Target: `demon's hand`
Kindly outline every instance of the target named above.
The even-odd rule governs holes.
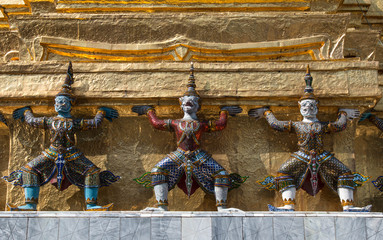
[[[154,109],[153,108],[152,106],[144,105],[140,105],[138,106],[134,106],[132,107],[132,111],[138,114],[139,115],[143,115],[147,113],[150,109]]]
[[[369,109],[363,113],[360,118],[358,122],[361,122],[365,120],[371,118],[369,117],[374,116],[372,113],[372,109]]]
[[[102,111],[106,114],[105,115],[104,117],[111,122],[113,121],[111,120],[118,118],[119,116],[119,115],[118,111],[112,108],[106,107],[101,107],[98,109]]]
[[[346,112],[347,116],[347,119],[350,120],[357,118],[360,116],[360,111],[356,109],[339,109],[340,113],[341,111]]]
[[[261,107],[263,108],[257,108],[251,109],[248,111],[248,115],[251,117],[253,117],[257,119],[261,118],[263,117],[265,112],[269,110],[269,108],[265,107]]]
[[[242,112],[242,108],[238,106],[223,106],[222,108],[221,106],[221,111],[227,111],[230,116],[235,116],[235,115],[240,113]]]
[[[13,117],[15,120],[19,119],[23,122],[25,118],[24,119],[24,115],[25,111],[30,110],[32,109],[28,106],[25,107],[21,108],[20,108],[13,111]]]

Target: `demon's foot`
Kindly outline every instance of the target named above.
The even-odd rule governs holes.
[[[110,204],[102,206],[101,206],[94,204],[87,204],[86,212],[87,211],[111,211],[113,207],[113,203],[110,203]]]
[[[7,210],[10,211],[36,211],[36,206],[38,205],[34,204],[29,203],[21,206],[17,206],[13,204],[7,203]]]
[[[227,208],[223,206],[219,206],[218,208],[217,206],[217,211],[220,212],[226,212],[230,213],[235,212],[245,212],[237,208]]]
[[[140,211],[150,211],[157,212],[164,211],[168,211],[168,207],[166,206],[161,206],[157,207],[148,207]]]
[[[285,212],[288,211],[295,211],[294,208],[294,206],[292,205],[286,205],[282,207],[276,207],[270,204],[268,204],[268,207],[269,211],[278,211],[276,212],[281,211]]]
[[[357,207],[349,206],[345,206],[343,209],[344,212],[370,212],[372,207],[372,205],[368,205],[364,207]]]

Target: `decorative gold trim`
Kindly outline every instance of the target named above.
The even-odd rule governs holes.
[[[318,42],[306,43],[291,45],[276,47],[270,47],[226,49],[218,49],[195,47],[184,44],[178,44],[168,47],[154,49],[132,50],[114,50],[76,46],[71,45],[42,42],[41,45],[45,50],[41,60],[48,60],[49,54],[50,53],[68,57],[83,58],[94,60],[121,61],[144,61],[148,62],[159,61],[176,61],[175,56],[181,61],[185,61],[186,57],[191,58],[187,60],[208,61],[254,61],[274,59],[285,57],[291,57],[303,55],[309,55],[312,60],[318,60],[312,49],[316,49],[318,50],[326,44],[323,40]],[[181,57],[177,52],[177,48],[180,47],[187,48],[187,52]],[[274,52],[278,52],[278,53],[259,55],[251,55],[251,53],[271,53]],[[237,56],[231,56],[234,54],[249,54],[246,56],[241,55]],[[209,56],[206,54],[216,54],[221,56]],[[157,56],[142,56],[145,55],[149,55],[151,54],[157,54]],[[298,51],[303,48],[313,48],[311,49]],[[52,41],[49,37],[47,41]],[[289,50],[294,52],[284,52]],[[132,55],[130,56],[122,56],[124,55]],[[100,55],[102,54],[109,54],[107,55]],[[228,56],[222,56],[223,55],[230,55]]]
[[[286,199],[287,198],[283,199],[284,206],[285,205],[295,205],[296,204],[295,199],[290,199],[292,198]]]
[[[154,108],[149,108],[151,109],[147,110],[146,115],[150,112],[154,112],[155,113],[156,112]]]
[[[6,204],[7,211],[37,211],[33,209],[21,209],[16,205],[9,203]]]
[[[30,203],[34,204],[38,204],[38,198],[30,197],[32,198],[25,198],[25,202],[26,204]]]
[[[272,113],[272,111],[271,110],[267,110],[262,114],[265,116],[266,116],[270,113]]]
[[[223,53],[229,54],[232,53],[245,53],[262,52],[260,53],[267,52],[282,51],[303,48],[312,47],[316,49],[318,49],[324,45],[325,44],[322,40],[321,42],[309,43],[293,45],[288,46],[276,47],[271,47],[261,48],[263,47],[257,48],[248,48],[238,49],[228,50],[208,49],[200,48],[187,45],[183,44],[179,44],[181,46],[187,47],[193,51],[207,53],[216,53],[214,54]],[[178,47],[178,45],[177,46],[174,47]]]
[[[193,55],[190,59],[190,60],[203,61],[240,61],[238,62],[247,61],[251,61],[266,60],[277,59],[283,57],[290,57],[302,55],[306,55],[307,54],[313,57],[313,51],[311,50],[306,50],[306,51],[291,53],[284,53],[267,55],[257,56],[244,56],[224,57],[204,56],[199,56]],[[315,58],[311,60],[316,60],[316,58]]]
[[[349,200],[347,199],[346,201],[342,199],[341,201],[341,205],[344,207],[345,206],[353,206],[354,204],[353,200]]]
[[[97,204],[97,197],[96,199],[94,198],[87,198],[85,202],[87,203],[85,204]]]
[[[31,13],[29,9],[29,12],[12,12],[8,13],[9,16],[14,15],[32,15],[32,11]]]
[[[30,8],[30,5],[29,0],[23,0],[24,4],[9,4],[3,3],[2,6],[7,9],[8,8]]]
[[[164,199],[166,200],[160,200],[157,202],[157,206],[168,206],[168,200]]]
[[[190,48],[188,48],[186,53],[185,53],[183,57],[179,55],[176,49],[178,48],[175,48],[175,51],[174,51],[177,57],[182,61],[184,61],[186,57],[187,57],[190,52]],[[181,46],[184,44],[180,44]]]
[[[369,179],[371,179],[371,176],[364,175],[358,172],[353,172],[350,174],[358,174],[362,176],[362,177],[366,179],[364,182],[362,182],[358,180],[356,181],[358,185],[358,187],[360,187],[364,185],[368,180]],[[355,180],[354,181],[355,183]]]
[[[23,0],[24,4],[10,4],[8,5],[3,3],[2,6],[6,9],[19,9],[26,8],[27,11],[19,10],[19,12],[7,12],[8,17],[9,16],[14,15],[30,15],[32,14],[31,10],[31,6],[30,5],[29,0]],[[3,11],[4,16],[7,16],[4,13]]]
[[[168,173],[164,172],[151,172],[151,175],[163,175],[165,176],[170,175]]]
[[[263,11],[261,12],[268,11],[305,11],[310,10],[310,7],[217,7],[213,8],[193,7],[160,7],[135,8],[130,8],[63,8],[57,9],[57,13],[68,13],[91,12],[146,12],[150,13],[157,12],[213,12],[254,12]]]
[[[56,1],[54,0],[29,0],[30,4],[32,2],[48,2],[53,3]]]
[[[175,60],[173,56],[170,55],[166,56],[158,56],[138,57],[133,57],[113,56],[103,56],[99,55],[87,54],[71,53],[50,49],[47,50],[48,53],[54,53],[58,55],[71,57],[84,58],[96,60],[100,60],[119,61],[146,61],[150,62],[162,60]]]
[[[102,0],[61,0],[58,1],[59,4],[121,4],[132,5],[136,4],[139,5],[148,4],[152,5],[157,4],[178,5],[191,4],[222,4],[241,3],[243,4],[256,3],[309,3],[309,0],[181,0],[183,1],[177,0],[159,0],[147,1],[143,0],[129,1],[124,1]],[[39,1],[45,1],[43,0],[36,0]],[[33,0],[31,1],[37,1]]]
[[[81,155],[83,154],[78,154],[81,152],[77,152],[77,151],[69,155],[66,155],[65,157],[65,161],[66,161],[70,162],[75,160],[83,156]],[[74,158],[70,159],[72,157],[76,155],[77,153],[78,155],[78,156]],[[94,172],[94,173],[87,175],[90,176],[88,175],[92,175],[98,172]],[[68,160],[69,159],[71,160]]]
[[[210,131],[215,131],[216,129],[216,125],[215,120],[209,120],[208,122],[208,126]]]
[[[100,113],[104,116],[106,116],[106,112],[102,110],[98,110],[96,114],[96,115]]]
[[[170,131],[172,130],[172,120],[171,119],[168,119],[164,120],[164,123],[163,127]]]
[[[25,110],[23,114],[25,117],[27,113],[30,112],[32,113],[32,110],[29,108]]]
[[[226,206],[227,205],[227,201],[223,200],[216,200],[216,205],[217,207],[222,206]]]
[[[111,54],[125,54],[140,55],[155,54],[167,52],[172,50],[176,47],[178,47],[178,44],[177,46],[160,49],[139,50],[111,50],[96,48],[83,47],[73,46],[69,45],[59,44],[41,43],[40,45],[47,48],[57,48],[69,50],[82,51],[90,52],[94,53]]]
[[[29,6],[24,2],[23,6],[22,4],[16,4],[10,5],[2,4],[2,6],[6,9],[13,8],[17,8],[15,9],[20,8],[28,8]]]
[[[41,43],[41,46],[48,48],[59,48],[68,50],[83,51],[91,52],[95,53],[112,54],[127,54],[142,55],[160,53],[168,52],[174,50],[179,47],[183,47],[187,48],[192,51],[196,52],[200,52],[208,54],[223,54],[246,53],[253,53],[258,52],[262,53],[267,52],[284,51],[311,47],[315,49],[321,48],[325,44],[322,40],[321,42],[307,43],[287,46],[277,47],[269,47],[234,49],[230,50],[222,49],[211,49],[195,47],[189,45],[183,44],[177,44],[173,46],[161,49],[129,50],[112,50],[96,48],[82,47],[61,44]],[[313,55],[314,59],[316,57]]]
[[[24,167],[23,171],[25,171],[32,175],[36,175],[34,176],[39,177],[38,173],[32,168],[28,165],[24,165],[23,169]],[[29,170],[31,171],[26,171],[26,169]]]
[[[215,177],[213,178],[218,179],[228,179],[229,177],[229,175],[215,175]]]
[[[5,15],[4,8],[1,8],[0,11],[4,17],[0,18],[0,20],[8,20],[7,15],[6,13]]]

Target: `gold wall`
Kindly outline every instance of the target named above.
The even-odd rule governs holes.
[[[145,116],[137,116],[130,110],[133,105],[144,104],[155,105],[160,118],[182,118],[177,98],[186,90],[189,63],[177,63],[128,64],[120,63],[74,63],[74,93],[79,99],[73,109],[73,116],[81,118],[88,118],[94,115],[98,106],[103,105],[116,108],[122,116],[111,123],[105,121],[99,129],[77,133],[77,144],[88,158],[104,170],[109,170],[122,177],[118,182],[100,190],[99,204],[115,202],[115,210],[139,210],[156,203],[152,192],[132,180],[148,171],[167,154],[176,149],[175,138],[172,133],[153,129]],[[229,206],[247,210],[265,210],[268,203],[281,204],[279,193],[266,190],[255,183],[267,175],[276,173],[279,167],[296,149],[296,135],[276,132],[269,127],[264,119],[256,120],[247,116],[247,110],[268,104],[280,120],[300,120],[297,102],[305,86],[303,78],[307,64],[299,63],[195,63],[197,90],[202,94],[203,104],[199,117],[203,119],[217,119],[220,105],[239,104],[245,111],[237,117],[230,117],[227,128],[221,132],[208,133],[204,136],[202,147],[230,172],[236,172],[250,178],[239,188],[229,192]],[[1,127],[5,133],[1,142],[10,152],[3,150],[2,176],[16,170],[39,155],[49,144],[48,132],[33,128],[11,118],[12,110],[25,105],[31,105],[36,116],[54,116],[53,100],[65,76],[66,65],[54,62],[46,64],[10,64],[0,67],[4,99],[1,109],[8,120],[9,128]],[[321,101],[319,120],[336,120],[338,107],[353,107],[362,111],[375,104],[380,98],[377,76],[377,66],[375,62],[329,61],[310,63],[316,92]],[[381,173],[374,165],[378,163],[381,153],[373,154],[376,150],[370,142],[380,132],[373,126],[358,126],[354,120],[344,132],[328,135],[325,139],[326,149],[334,152],[338,158],[352,169],[375,178]],[[39,210],[84,210],[84,196],[81,190],[74,186],[60,193],[50,184],[41,188]],[[215,210],[214,197],[199,190],[189,199],[180,189],[174,189],[169,196],[169,210]],[[341,210],[337,195],[326,188],[314,198],[301,191],[297,195],[298,210]],[[382,208],[378,203],[381,196],[370,182],[357,193],[357,205],[366,204],[376,200],[376,211]],[[24,198],[22,189],[2,182],[0,186],[8,191],[0,199],[2,206],[7,202],[21,204]],[[368,168],[359,164],[364,155],[370,156]],[[368,135],[359,129],[368,129]]]
[[[177,98],[184,92],[190,61],[196,61],[197,88],[204,100],[200,118],[216,118],[221,105],[240,105],[245,112],[236,118],[230,117],[227,130],[206,135],[202,146],[228,170],[250,177],[241,188],[229,192],[229,206],[248,210],[266,210],[267,203],[281,204],[280,194],[266,190],[254,182],[274,173],[296,148],[296,136],[271,130],[264,120],[250,119],[247,114],[248,109],[269,105],[281,120],[300,120],[297,102],[304,89],[303,77],[308,62],[313,72],[315,93],[320,99],[320,120],[335,120],[338,108],[356,108],[362,111],[374,107],[382,111],[381,93],[383,64],[379,63],[383,55],[383,48],[378,43],[383,25],[381,0],[371,0],[358,7],[351,1],[335,0],[246,0],[130,1],[32,0],[16,1],[4,0],[0,12],[0,109],[9,121],[9,128],[0,124],[0,176],[8,175],[30,161],[49,145],[48,133],[11,120],[12,111],[19,107],[30,105],[37,116],[54,116],[53,99],[65,78],[66,62],[72,60],[76,79],[73,85],[78,101],[72,112],[77,117],[91,117],[100,104],[119,109],[121,117],[111,123],[106,122],[97,130],[77,133],[77,142],[88,158],[104,170],[108,169],[123,177],[120,181],[100,191],[100,203],[115,202],[115,210],[138,210],[156,203],[152,192],[131,180],[149,170],[168,153],[176,148],[174,135],[152,129],[145,117],[138,117],[129,110],[133,105],[146,104],[156,105],[157,111],[162,118],[181,118]],[[358,125],[354,120],[345,132],[325,136],[325,147],[351,168],[374,179],[382,174],[382,133],[367,121]],[[73,186],[61,193],[50,185],[42,187],[39,210],[80,210],[84,209],[83,192]],[[169,195],[170,210],[215,210],[214,198],[198,190],[189,200],[178,188]],[[299,190],[297,197],[297,210],[341,210],[337,195],[326,188],[314,198]],[[374,204],[373,211],[383,211],[382,194],[369,182],[356,193],[356,205]],[[22,189],[0,180],[0,210],[7,202],[20,204],[24,201]]]
[[[176,149],[175,138],[172,133],[155,130],[150,125],[146,117],[132,117],[119,118],[112,123],[106,122],[97,130],[77,133],[78,146],[88,158],[102,168],[110,170],[122,177],[119,181],[106,188],[102,188],[99,195],[99,202],[103,204],[114,202],[115,206],[114,210],[139,210],[155,204],[154,194],[151,189],[147,189],[132,180],[149,170],[167,154]],[[254,182],[270,174],[275,174],[280,165],[289,158],[289,154],[297,149],[296,144],[297,139],[294,134],[276,132],[270,128],[264,119],[257,121],[244,115],[236,117],[230,117],[227,128],[221,132],[208,133],[204,136],[202,146],[221,164],[230,172],[237,172],[250,178],[238,189],[232,190],[229,194],[229,206],[249,211],[265,211],[268,203],[281,204],[280,194],[275,192],[264,189]],[[352,169],[375,178],[381,175],[382,133],[368,122],[358,126],[354,121],[344,132],[328,135],[325,139],[325,149],[333,151],[338,158]],[[48,147],[47,136],[44,132],[16,122],[10,124],[10,131],[11,159],[9,166],[10,171],[18,169],[39,154],[44,145]],[[52,185],[48,184],[41,188],[39,210],[83,210],[85,205],[83,191],[73,185],[64,192],[59,192]],[[190,199],[177,187],[169,193],[169,209],[179,211],[183,210],[196,211],[216,210],[214,196],[205,194],[200,188]],[[297,195],[297,210],[337,211],[341,209],[337,195],[326,187],[316,197],[312,197],[303,191],[299,191]],[[356,192],[356,205],[374,204],[373,211],[383,211],[382,201],[383,195],[368,182]],[[23,204],[23,192],[21,187],[13,187],[8,183],[8,202],[19,204]],[[336,118],[336,114],[328,114],[321,112],[319,117],[323,120],[332,120]],[[298,114],[287,116],[277,113],[277,117],[283,120],[292,119],[298,119]],[[3,147],[7,146],[7,140],[8,136],[4,135],[1,139]],[[2,161],[2,175],[6,174],[6,161]],[[0,185],[3,193],[6,186],[3,181]],[[3,195],[0,200],[3,207],[5,200]],[[2,154],[3,160],[8,153],[5,150]],[[172,115],[171,117],[181,117],[181,115]],[[297,108],[291,110],[297,113]],[[214,116],[201,116],[201,118]]]

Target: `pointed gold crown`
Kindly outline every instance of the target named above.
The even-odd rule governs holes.
[[[74,82],[72,64],[70,60],[68,67],[67,74],[67,75],[61,90],[56,96],[65,96],[69,98],[73,106],[75,99],[72,93],[72,89],[71,86]]]
[[[304,78],[304,79],[306,83],[306,87],[305,87],[303,96],[300,98],[300,102],[301,100],[312,99],[318,101],[314,94],[314,89],[312,87],[312,83],[313,79],[310,73],[310,68],[308,64],[307,67],[306,74]]]
[[[182,95],[185,96],[195,96],[200,97],[198,93],[197,93],[195,89],[196,87],[194,75],[194,66],[192,61],[190,69],[190,75],[188,81],[187,87],[187,91]]]

